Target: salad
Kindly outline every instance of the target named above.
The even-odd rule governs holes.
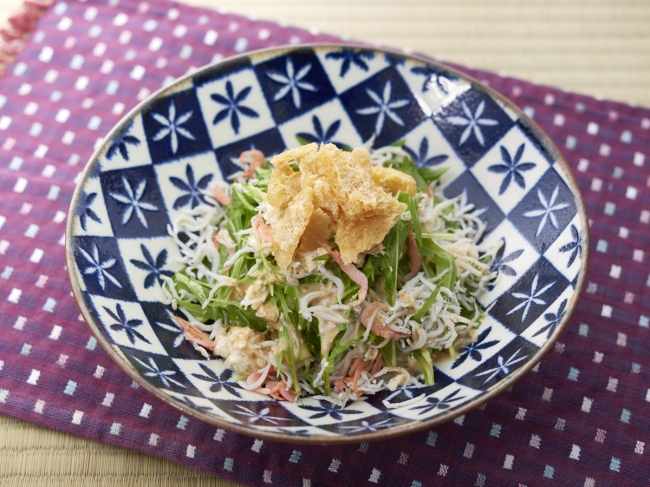
[[[449,200],[436,190],[436,182],[446,169],[419,168],[399,145],[371,151],[364,149],[342,150],[331,144],[309,144],[280,153],[269,160],[258,150],[245,151],[239,159],[242,170],[232,176],[232,184],[217,182],[203,194],[204,203],[182,213],[168,229],[179,248],[185,268],[171,277],[163,276],[164,303],[173,306],[174,318],[194,346],[204,357],[219,356],[237,375],[243,388],[281,400],[294,401],[302,395],[315,395],[341,405],[363,396],[412,384],[434,384],[434,361],[455,356],[459,348],[473,341],[485,314],[476,299],[496,277],[488,263],[499,247],[479,244],[486,224],[477,217],[462,195]],[[405,406],[404,402],[386,407]]]

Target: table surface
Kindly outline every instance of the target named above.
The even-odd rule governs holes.
[[[224,9],[232,12],[286,23],[390,46],[405,47],[446,60],[587,94],[632,103],[650,105],[650,2],[643,0],[460,0],[452,2],[432,0],[272,0],[184,0],[184,3]],[[28,423],[0,416],[0,486],[58,487],[72,485],[105,486],[206,486],[233,487],[238,485],[158,458],[45,429]],[[23,0],[2,0],[0,7],[0,24],[19,7]]]

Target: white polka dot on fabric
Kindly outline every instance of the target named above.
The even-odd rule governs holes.
[[[57,113],[55,117],[54,118],[57,122],[64,123],[68,120],[69,115],[70,117],[70,112],[71,111],[66,108],[61,108]]]

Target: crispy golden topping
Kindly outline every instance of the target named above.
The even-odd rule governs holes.
[[[406,206],[395,199],[391,193],[396,194],[399,190],[415,195],[416,182],[411,177],[393,169],[377,168],[371,165],[369,152],[364,149],[355,149],[351,152],[342,151],[332,144],[320,145],[313,143],[281,153],[270,161],[274,168],[269,185],[267,202],[280,213],[270,222],[274,233],[272,250],[280,269],[287,269],[299,244],[302,250],[315,249],[333,233],[344,262],[348,263],[357,261],[360,255],[376,247],[399,219]]]

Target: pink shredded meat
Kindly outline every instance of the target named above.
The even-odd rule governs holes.
[[[395,331],[387,327],[380,323],[375,319],[370,323],[369,321],[375,311],[378,307],[388,312],[390,309],[386,304],[379,302],[373,302],[366,307],[362,312],[360,318],[361,322],[366,328],[369,327],[374,334],[383,338],[387,338],[391,340],[397,340],[411,336],[408,334]]]
[[[256,381],[260,379],[265,370],[265,368],[263,368],[258,370],[251,373],[247,378],[246,382],[250,385],[250,384],[254,384]],[[267,376],[267,377],[275,374],[276,373],[276,369],[275,368],[271,366],[268,371]]]
[[[256,167],[263,167],[265,157],[263,152],[259,150],[254,149],[252,150],[244,151],[240,154],[239,163],[243,166],[247,166],[246,170],[234,177],[237,179],[248,179],[254,176]]]
[[[173,317],[182,329],[187,340],[204,348],[210,352],[214,352],[215,344],[206,333],[187,321],[175,315]]]
[[[346,264],[341,257],[339,252],[337,250],[333,250],[327,243],[320,243],[328,253],[339,265],[344,272],[356,283],[360,286],[358,293],[358,299],[347,304],[352,306],[356,306],[362,303],[366,297],[368,289],[368,278],[352,263]]]
[[[214,197],[221,205],[226,206],[230,205],[232,201],[232,200],[231,196],[226,193],[223,189],[223,188],[219,186],[215,186],[213,192]]]
[[[422,259],[415,238],[412,233],[412,230],[409,230],[408,238],[410,259],[410,272],[404,276],[398,279],[403,282],[408,281],[417,275],[420,270],[422,263]]]
[[[280,401],[285,400],[292,402],[295,402],[297,396],[287,385],[284,381],[278,381],[273,379],[276,373],[276,369],[272,365],[269,369],[262,385],[252,391],[262,394],[269,395],[275,399]],[[260,369],[250,374],[246,381],[248,385],[253,384],[260,379],[265,371],[265,369]]]
[[[261,211],[257,217],[255,221],[255,226],[256,230],[262,241],[267,242],[273,242],[273,229],[267,224],[265,224],[262,218]]]
[[[333,382],[333,387],[334,391],[338,394],[339,393],[344,392],[348,393],[349,390],[346,381],[343,379],[338,379]]]

